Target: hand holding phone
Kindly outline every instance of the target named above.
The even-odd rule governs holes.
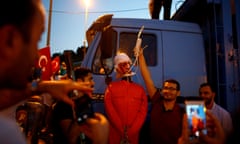
[[[84,96],[79,96],[77,90],[75,90],[70,93],[71,100],[72,99],[74,101],[75,105],[74,112],[75,118],[77,123],[80,124],[84,123],[88,118],[93,117],[94,114],[92,104],[92,99],[86,94],[82,95]]]
[[[87,95],[85,95],[79,98],[74,101],[75,103],[76,108],[75,106],[75,108],[76,120],[78,124],[81,124],[85,122],[86,120],[87,119],[91,117],[93,117],[94,114],[93,109],[91,102],[91,98]]]
[[[186,111],[188,122],[188,126],[190,134],[189,135],[190,140],[193,140],[198,138],[201,131],[204,134],[206,134],[206,109],[203,100],[187,100],[185,101],[186,107]]]

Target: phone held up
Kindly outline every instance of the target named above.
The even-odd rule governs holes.
[[[204,133],[202,134],[207,134],[206,125],[206,110],[205,105],[203,100],[185,100],[185,104],[187,117],[188,121],[188,126],[190,134],[189,135],[190,140],[198,139],[200,132]]]
[[[74,100],[75,104],[75,108],[74,111],[75,109],[76,120],[78,124],[81,124],[85,122],[88,118],[93,117],[94,114],[92,104],[92,100],[88,95],[84,94],[83,96],[79,97],[78,94],[77,90],[74,90],[72,94],[72,97],[70,97]]]

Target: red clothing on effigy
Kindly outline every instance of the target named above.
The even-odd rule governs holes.
[[[139,133],[142,126],[146,118],[148,106],[148,103],[146,94],[142,86],[138,85],[138,84],[123,80],[116,82],[112,82],[108,87],[105,93],[104,102],[106,111],[110,124],[109,140],[109,144],[119,144],[122,139],[124,136],[124,128],[127,128],[127,133],[128,141],[132,144],[138,144],[139,142]]]

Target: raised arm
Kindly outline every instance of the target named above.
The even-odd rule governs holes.
[[[157,90],[157,89],[154,85],[153,81],[151,77],[151,75],[146,63],[143,53],[143,52],[144,51],[140,52],[139,57],[139,68],[141,72],[141,74],[142,76],[147,89],[150,99],[152,99],[153,96]]]

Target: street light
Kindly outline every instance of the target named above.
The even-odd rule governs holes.
[[[84,0],[85,8],[85,15],[84,30],[84,39],[83,43],[84,49],[84,57],[86,53],[87,42],[86,35],[87,27],[88,13],[88,9],[90,5],[90,0]]]

